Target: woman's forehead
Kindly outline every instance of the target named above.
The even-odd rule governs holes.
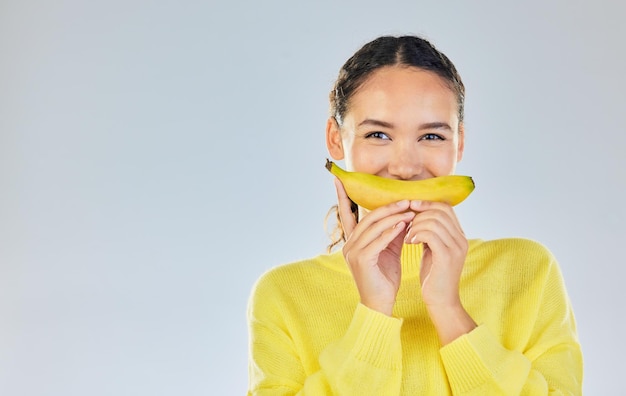
[[[351,114],[357,118],[379,114],[380,116],[393,117],[403,113],[435,112],[442,116],[447,117],[449,113],[458,113],[456,97],[453,92],[443,79],[435,73],[412,67],[386,67],[378,70],[371,75],[354,94],[350,101],[346,116]]]

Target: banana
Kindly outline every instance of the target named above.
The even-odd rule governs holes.
[[[474,180],[468,176],[454,175],[442,176],[416,181],[389,179],[371,174],[345,171],[333,162],[327,159],[326,168],[341,181],[350,199],[365,209],[372,210],[390,203],[405,200],[418,200],[444,202],[454,206],[466,199],[475,188]]]

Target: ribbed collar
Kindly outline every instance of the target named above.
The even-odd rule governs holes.
[[[419,275],[420,266],[423,248],[423,244],[404,244],[401,253],[402,277],[405,278],[411,278]],[[339,250],[330,254],[320,256],[321,264],[337,271],[350,274],[350,272],[341,250]]]
[[[419,275],[423,250],[423,244],[404,244],[401,253],[402,275],[403,279],[408,279]],[[351,274],[340,248],[338,251],[317,257],[323,265],[339,272]],[[469,259],[473,249],[481,243],[482,243],[482,239],[468,239],[469,244],[468,259]]]

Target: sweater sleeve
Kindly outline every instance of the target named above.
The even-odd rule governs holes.
[[[286,328],[281,327],[279,320],[267,316],[255,309],[253,303],[248,315],[250,338],[249,381],[248,396],[277,395],[356,395],[360,396],[373,395],[399,395],[401,383],[401,367],[402,357],[400,335],[401,319],[387,317],[360,304],[356,308],[351,322],[343,337],[327,346],[319,356],[319,371],[307,374],[298,356],[298,351]]]
[[[442,348],[440,353],[454,395],[580,395],[582,391],[582,355],[577,336],[575,321],[560,271],[556,262],[552,261],[548,269],[538,302],[538,310],[528,307],[529,311],[535,312],[528,344],[524,350],[507,350],[485,325],[481,325],[469,333]],[[528,301],[529,305],[537,305],[537,301]]]

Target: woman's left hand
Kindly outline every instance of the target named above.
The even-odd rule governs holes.
[[[445,203],[422,201],[411,201],[410,210],[417,212],[406,233],[405,242],[412,244],[423,243],[424,248],[420,272],[420,277],[422,289],[422,296],[432,320],[444,345],[460,335],[469,331],[476,326],[463,307],[460,299],[459,290],[460,279],[468,250],[468,242],[452,207]]]

